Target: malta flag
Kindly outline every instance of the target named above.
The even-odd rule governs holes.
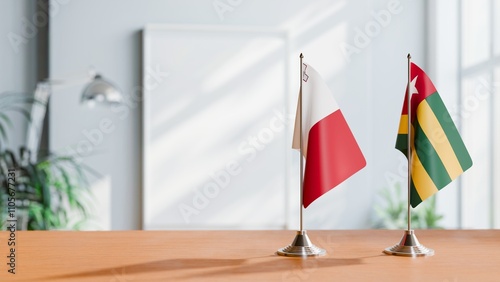
[[[415,64],[411,63],[410,70],[410,78],[411,112],[412,148],[411,152],[412,158],[411,169],[410,202],[413,208],[443,188],[472,166],[472,161],[455,125],[434,85],[424,71]],[[395,148],[407,155],[408,145],[408,111],[407,106],[408,92],[405,97]]]
[[[317,72],[309,65],[304,63],[302,69],[302,91],[299,95],[299,102],[297,108],[292,148],[300,150],[300,134],[302,134],[302,153],[306,161],[303,188],[303,204],[305,208],[318,198],[347,179],[366,165],[365,159],[343,115],[326,84]],[[300,103],[302,99],[302,132],[300,132]]]

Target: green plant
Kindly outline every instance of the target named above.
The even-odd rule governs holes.
[[[7,129],[13,129],[12,122],[7,112],[18,112],[29,121],[30,113],[26,108],[35,102],[33,98],[17,97],[13,94],[0,95],[0,137],[0,197],[5,204],[8,194],[8,169],[15,169],[16,173],[15,187],[16,191],[16,213],[27,215],[25,227],[29,230],[78,229],[88,217],[88,201],[91,196],[86,172],[94,172],[82,163],[77,162],[75,156],[53,154],[49,154],[34,161],[29,150],[24,147],[20,147],[17,154],[2,144],[8,139]],[[7,216],[3,210],[2,224]]]
[[[0,174],[1,192],[5,198],[7,191],[7,181],[6,177],[8,168],[16,168],[16,208],[26,210],[28,215],[27,224],[27,230],[42,230],[75,228],[88,218],[86,199],[89,194],[87,178],[81,166],[70,156],[62,156],[54,155],[48,156],[37,162],[29,162],[29,153],[22,147],[18,159],[13,152],[6,150],[0,154]]]
[[[402,192],[407,190],[402,188],[400,183],[396,183],[392,188],[384,188],[381,192],[381,197],[384,203],[375,206],[375,213],[377,217],[374,226],[376,228],[399,229],[407,229],[407,197],[405,192],[403,196]],[[443,216],[437,213],[436,208],[437,204],[435,195],[411,210],[411,218],[412,228],[419,229],[438,229],[443,227],[439,223],[443,218]]]

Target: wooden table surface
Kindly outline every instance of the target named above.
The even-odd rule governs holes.
[[[417,230],[416,234],[421,243],[435,250],[435,256],[418,258],[399,257],[382,254],[382,250],[398,242],[404,232],[396,230],[355,230],[351,231],[307,231],[313,243],[327,250],[328,254],[324,257],[303,259],[276,256],[276,250],[290,243],[295,235],[295,231],[118,231],[104,232],[22,231],[16,233],[16,275],[7,272],[9,249],[7,245],[8,232],[0,232],[0,254],[1,260],[0,281],[105,281],[114,282],[137,281],[348,281],[437,281],[441,282],[482,281],[500,281],[500,230]]]

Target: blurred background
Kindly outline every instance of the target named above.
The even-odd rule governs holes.
[[[416,228],[484,229],[500,227],[500,183],[498,174],[500,154],[496,144],[500,144],[500,2],[493,0],[426,1],[392,0],[326,1],[200,0],[2,0],[0,12],[0,120],[3,179],[2,199],[3,219],[7,209],[5,173],[10,165],[18,167],[17,213],[24,215],[27,229],[129,230],[137,229],[297,229],[299,222],[299,154],[290,148],[299,83],[299,54],[322,75],[342,110],[367,160],[365,168],[313,203],[304,213],[304,228],[309,229],[344,229],[405,228],[406,194],[406,158],[394,148],[407,78],[407,53],[432,79],[462,135],[474,163],[463,175],[413,211]],[[108,101],[105,95],[88,102],[81,97],[96,71],[120,94],[120,101]]]

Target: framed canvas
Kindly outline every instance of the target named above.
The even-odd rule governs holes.
[[[289,99],[288,50],[289,46],[286,32],[268,29],[165,25],[148,25],[143,32],[143,214],[143,229],[280,229],[286,226],[288,175],[290,158],[291,130],[294,121],[288,110]]]

